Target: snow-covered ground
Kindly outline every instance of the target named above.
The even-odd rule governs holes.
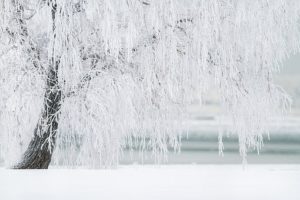
[[[300,165],[247,165],[244,171],[242,165],[183,165],[161,166],[145,166],[121,166],[117,169],[99,170],[85,170],[81,169],[73,170],[60,169],[21,171],[0,169],[0,200],[7,200],[101,200],[149,200],[215,200],[219,199],[230,200],[300,200]]]

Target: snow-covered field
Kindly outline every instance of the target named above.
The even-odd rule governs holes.
[[[113,200],[118,199],[127,200],[192,200],[215,200],[219,199],[230,200],[300,200],[300,165],[247,165],[244,171],[242,165],[184,165],[156,166],[145,166],[121,166],[116,169],[100,170],[85,170],[81,169],[73,170],[60,169],[40,170],[32,170],[18,171],[14,170],[0,169],[0,199],[3,200],[70,200]]]

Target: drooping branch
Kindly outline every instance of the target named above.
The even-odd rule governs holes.
[[[17,31],[14,31],[9,28],[11,27],[6,27],[6,31],[9,36],[11,37],[11,41],[14,41],[18,43],[16,44],[10,44],[13,45],[18,45],[21,47],[19,48],[24,48],[24,51],[29,59],[31,60],[32,64],[42,76],[45,72],[45,70],[41,62],[40,55],[40,51],[37,47],[37,46],[33,41],[30,36],[28,31],[27,22],[33,15],[29,18],[26,18],[25,13],[24,15],[25,9],[25,8],[23,4],[19,3],[14,3],[14,1],[13,0],[14,7],[14,11],[13,16],[15,17],[11,20],[17,21],[16,22],[18,26]]]
[[[228,118],[233,120],[229,131],[240,136],[241,154],[245,157],[248,148],[258,148],[263,134],[267,129],[267,124],[274,115],[285,109],[286,95],[272,83],[273,65],[279,63],[290,53],[299,49],[299,30],[295,25],[298,18],[299,0],[275,0],[270,4],[260,0],[228,2],[224,1],[200,1],[196,0],[189,4],[184,1],[108,1],[67,0],[63,1],[45,0],[39,1],[47,4],[50,12],[36,12],[31,8],[31,4],[25,5],[23,0],[14,0],[24,6],[13,9],[13,4],[0,11],[1,31],[1,45],[0,61],[5,70],[0,72],[1,110],[9,116],[0,118],[0,123],[9,137],[21,152],[25,149],[19,143],[30,140],[29,132],[36,127],[35,142],[45,144],[36,148],[52,152],[56,141],[56,159],[68,165],[82,164],[87,165],[115,164],[119,154],[127,138],[150,139],[140,145],[153,150],[154,155],[167,152],[169,141],[172,147],[178,147],[177,132],[182,127],[179,122],[183,115],[184,108],[192,102],[199,101],[212,85],[220,94],[220,101]],[[38,28],[48,18],[54,23]],[[59,126],[59,134],[55,131],[58,121],[62,122]],[[26,123],[32,125],[21,134]],[[11,152],[8,142],[5,146],[7,152]],[[38,146],[32,141],[32,150]],[[15,126],[9,127],[15,118]],[[34,126],[37,120],[39,125]],[[69,152],[73,155],[71,159]]]

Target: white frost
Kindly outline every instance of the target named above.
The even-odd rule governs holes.
[[[6,0],[1,0],[0,5],[0,112],[0,140],[2,156],[8,165],[15,162],[18,156],[26,149],[41,112],[49,63],[50,59],[60,59],[59,86],[63,94],[62,107],[58,115],[60,119],[54,162],[68,165],[111,166],[117,164],[123,148],[151,149],[158,163],[172,146],[177,151],[180,146],[180,134],[183,127],[181,122],[184,116],[186,106],[205,95],[206,91],[212,87],[219,91],[224,111],[224,117],[232,121],[226,130],[239,135],[240,153],[245,158],[249,148],[260,149],[263,133],[268,133],[268,125],[272,117],[280,115],[289,109],[290,99],[282,89],[273,83],[273,74],[279,71],[279,65],[289,55],[299,50],[299,32],[298,25],[300,4],[299,0],[233,0],[229,1],[215,0],[195,0],[191,1],[165,0],[144,1],[140,0],[90,0],[56,0],[58,13],[55,19],[56,28],[53,33],[51,18],[51,11],[44,1]],[[28,34],[24,34],[24,26],[27,30]],[[20,11],[20,4],[24,9]]]

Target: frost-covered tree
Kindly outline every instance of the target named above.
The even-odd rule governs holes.
[[[7,165],[12,165],[16,168],[47,168],[51,160],[56,163],[66,165],[111,166],[117,164],[123,148],[151,149],[157,162],[168,152],[169,147],[180,149],[180,135],[183,126],[182,121],[186,106],[195,100],[200,100],[212,85],[219,92],[225,116],[232,121],[227,131],[239,136],[240,153],[245,160],[248,149],[260,149],[264,133],[268,133],[268,124],[272,118],[286,111],[289,107],[290,99],[281,88],[274,84],[272,78],[274,73],[278,72],[280,63],[290,54],[299,50],[299,0],[50,0],[0,0],[0,137],[1,153]],[[220,132],[219,143],[222,152],[222,136]]]

